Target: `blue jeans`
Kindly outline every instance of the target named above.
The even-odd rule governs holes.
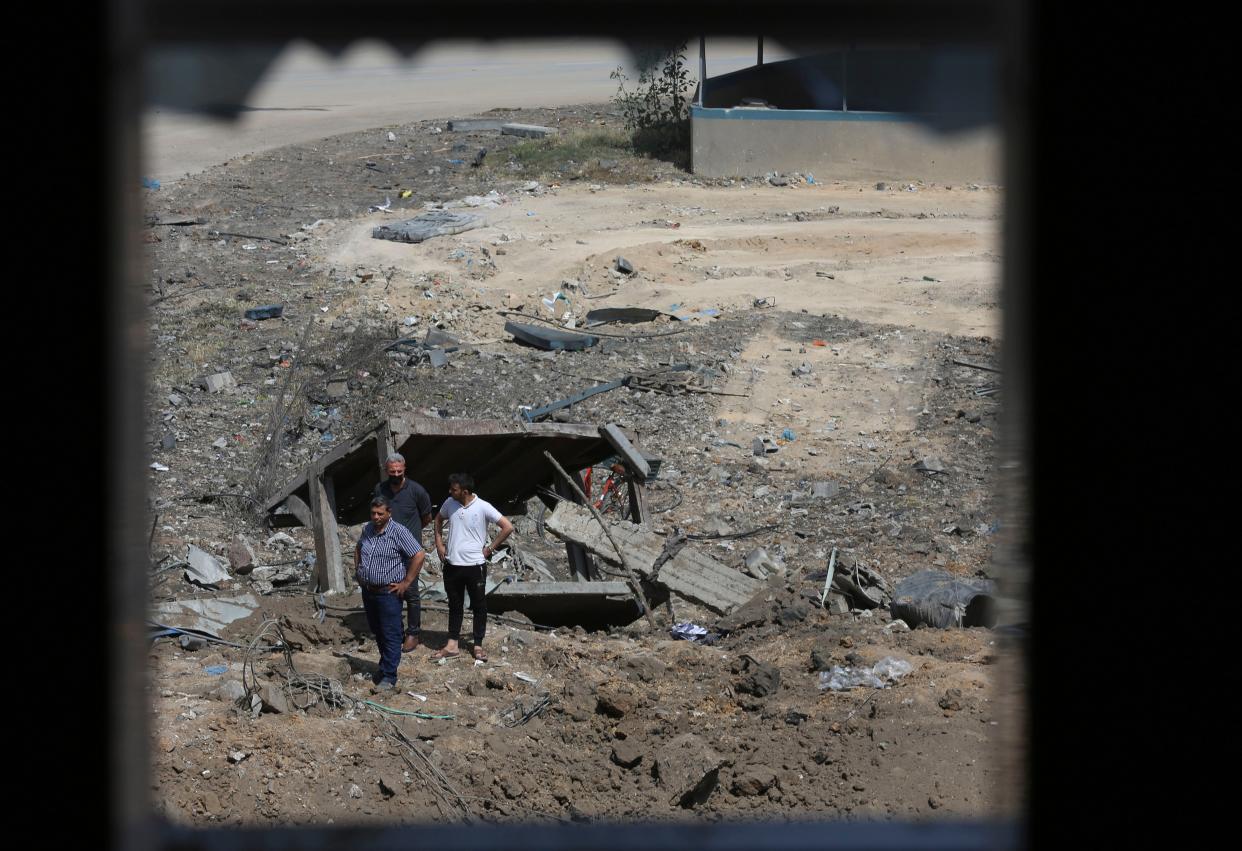
[[[397,670],[402,654],[401,648],[403,628],[402,621],[402,598],[390,592],[372,592],[363,587],[362,592],[362,599],[369,626],[377,641],[380,655],[380,680],[395,684],[397,679]]]

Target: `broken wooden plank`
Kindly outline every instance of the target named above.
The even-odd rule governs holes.
[[[599,433],[609,442],[622,458],[628,467],[637,473],[640,479],[644,481],[650,477],[650,468],[645,459],[638,450],[627,438],[613,422],[599,427]]]
[[[689,547],[684,547],[656,572],[653,567],[663,551],[663,538],[647,529],[625,521],[611,521],[608,527],[631,567],[640,575],[720,614],[726,614],[749,600],[764,587],[762,583]],[[586,509],[568,502],[561,502],[545,522],[546,529],[560,539],[578,543],[609,564],[620,563],[610,543]]]

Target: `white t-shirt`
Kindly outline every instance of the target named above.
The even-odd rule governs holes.
[[[467,506],[450,497],[446,498],[438,514],[445,519],[447,526],[446,560],[453,565],[477,565],[484,563],[483,549],[488,543],[487,531],[488,523],[498,523],[502,518],[500,512],[491,504],[476,495]]]

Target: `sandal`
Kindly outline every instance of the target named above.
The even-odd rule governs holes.
[[[473,659],[485,662],[489,660],[485,650],[481,647],[476,646],[472,650]]]
[[[460,651],[449,651],[442,649],[431,654],[429,658],[434,659],[443,659],[456,657],[460,655]]]

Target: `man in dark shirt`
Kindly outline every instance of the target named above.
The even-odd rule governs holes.
[[[385,464],[386,478],[376,486],[373,496],[386,499],[391,507],[392,520],[403,526],[421,543],[422,529],[432,520],[432,507],[428,492],[417,482],[405,476],[406,462],[402,455],[394,452],[387,457]],[[415,580],[405,593],[408,623],[402,648],[402,652],[411,652],[419,646],[421,626],[421,609],[419,593],[419,583]]]

